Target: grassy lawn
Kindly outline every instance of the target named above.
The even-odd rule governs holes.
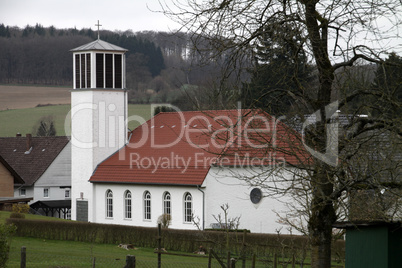
[[[53,217],[47,217],[38,215],[26,214],[25,213],[25,217],[26,219],[37,220],[51,220],[60,221],[64,221],[64,219],[57,218]],[[0,224],[4,224],[6,219],[10,217],[11,212],[4,211],[0,211]]]
[[[92,243],[38,239],[25,237],[13,237],[10,253],[10,258],[7,264],[9,268],[20,267],[20,254],[22,245],[26,247],[27,263],[27,267],[91,267],[94,256],[96,267],[123,267],[125,264],[126,255],[135,255],[137,267],[157,267],[157,256],[152,248],[138,248],[134,250],[126,250],[120,248],[116,245]],[[207,267],[208,261],[208,257],[190,257],[162,254],[162,267],[182,268],[203,268]],[[265,267],[272,267],[272,263],[260,261],[256,263],[256,267],[260,268]],[[220,267],[217,261],[212,258],[212,267]],[[246,266],[251,268],[251,260],[247,260]],[[235,265],[241,267],[241,260]],[[183,254],[180,252],[170,252],[172,253]],[[305,265],[302,267],[311,267]],[[225,259],[221,260],[226,263]]]
[[[20,259],[21,247],[26,247],[27,257],[27,267],[91,267],[93,258],[95,256],[96,267],[124,267],[127,254],[136,256],[137,267],[157,267],[157,254],[155,254],[153,248],[138,248],[135,250],[127,250],[117,247],[117,245],[69,241],[53,240],[47,240],[29,237],[13,237],[10,252],[10,258],[6,267],[20,267]],[[162,255],[163,267],[172,267],[176,268],[183,267],[207,267],[208,258],[192,257],[186,257],[170,255]],[[48,220],[63,221],[65,220],[52,217],[47,217],[36,215],[25,214],[26,219],[39,220]],[[10,217],[11,212],[0,211],[0,224],[5,223],[5,219]],[[183,252],[175,252],[180,254]]]
[[[154,253],[154,249],[148,248],[138,248],[134,250],[127,250],[117,247],[117,245],[90,243],[68,241],[48,240],[24,237],[14,237],[11,244],[10,257],[7,267],[20,267],[20,254],[22,245],[26,247],[27,261],[27,267],[91,267],[93,257],[95,257],[96,267],[124,267],[127,254],[136,256],[136,262],[138,267],[157,267],[157,254]],[[206,267],[208,262],[208,258],[191,257],[187,257],[168,255],[162,255],[162,259],[163,267]]]
[[[58,136],[65,136],[65,121],[70,122],[69,113],[71,106],[69,105],[50,105],[52,106],[47,106],[23,109],[8,110],[0,111],[0,137],[14,137],[17,133],[21,133],[24,137],[26,133],[33,133],[33,128],[40,118],[44,116],[52,115],[54,119],[57,133]],[[144,104],[130,104],[128,107],[128,116],[136,115],[145,120],[151,119],[154,105]],[[141,124],[138,122],[133,120],[129,122],[129,128],[132,130]]]

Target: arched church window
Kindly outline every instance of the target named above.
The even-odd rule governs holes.
[[[184,222],[189,223],[193,222],[192,221],[192,195],[190,193],[186,193],[184,197]]]
[[[106,217],[109,218],[113,218],[113,192],[111,190],[107,190],[106,193]]]
[[[163,212],[164,214],[168,214],[171,215],[171,196],[169,192],[165,192],[163,196]]]
[[[132,196],[130,191],[128,190],[127,190],[124,195],[124,211],[125,219],[131,219],[132,217]]]
[[[146,191],[144,194],[144,219],[147,220],[151,220],[151,195],[149,191]]]

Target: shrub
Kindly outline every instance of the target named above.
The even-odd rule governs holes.
[[[0,224],[0,267],[6,267],[6,263],[9,257],[10,244],[12,235],[15,233],[16,229],[15,225]]]
[[[162,228],[168,228],[171,223],[171,221],[172,219],[170,214],[165,214],[167,213],[160,215],[158,218],[157,222],[159,225],[160,223]]]
[[[30,208],[28,204],[13,204],[12,208],[12,212],[19,213],[28,213]]]
[[[12,218],[25,219],[25,215],[21,213],[14,212],[10,214],[10,218]]]

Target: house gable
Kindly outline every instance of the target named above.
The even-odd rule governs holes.
[[[14,137],[0,138],[0,155],[3,159],[10,167],[23,181],[25,186],[32,186],[42,175],[67,144],[69,141],[69,137],[57,137]]]

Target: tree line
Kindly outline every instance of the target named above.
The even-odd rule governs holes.
[[[187,88],[210,88],[216,82],[219,62],[203,62],[203,53],[199,47],[195,48],[194,41],[192,34],[179,32],[174,33],[147,31],[140,32],[124,31],[114,31],[100,30],[100,39],[127,49],[126,61],[127,70],[126,77],[128,90],[131,103],[169,102],[184,103],[187,109],[191,108],[183,98],[188,94]],[[24,29],[0,24],[0,83],[7,84],[23,84],[72,86],[72,56],[69,51],[74,48],[90,42],[97,38],[97,33],[90,28],[76,29],[77,28],[58,29],[53,26],[44,27],[38,23],[34,26],[27,25]]]
[[[79,30],[75,28],[67,29],[57,29],[53,26],[45,28],[39,24],[32,26],[28,25],[23,29],[7,26],[0,24],[0,72],[0,83],[27,84],[54,85],[71,85],[72,81],[72,57],[69,50],[92,41],[96,39],[96,33],[91,29],[83,29]],[[148,40],[131,35],[121,34],[108,31],[102,31],[101,35],[103,40],[128,49],[127,56],[127,64],[131,70],[142,69],[152,77],[158,76],[164,67],[164,59],[160,48],[154,43]],[[141,61],[135,60],[141,57]]]

